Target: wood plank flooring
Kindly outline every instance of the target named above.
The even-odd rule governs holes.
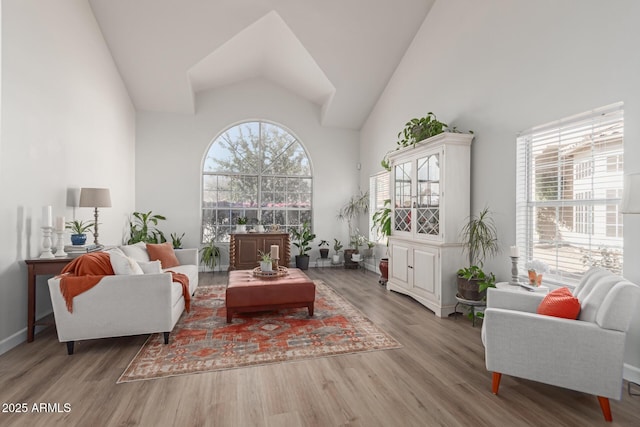
[[[58,342],[54,329],[50,328],[37,335],[33,343],[23,343],[0,357],[0,404],[27,403],[28,413],[0,413],[0,426],[256,426],[279,427],[296,426],[636,426],[640,425],[640,397],[629,396],[625,391],[621,401],[612,401],[613,424],[605,423],[597,401],[593,396],[506,376],[502,380],[499,397],[490,393],[490,375],[485,368],[479,326],[473,327],[466,317],[440,319],[412,299],[387,290],[377,282],[377,275],[338,268],[309,269],[309,277],[325,281],[403,345],[401,349],[371,352],[121,384],[115,382],[145,341],[146,336],[93,340],[76,343],[76,354],[67,357],[65,345]],[[226,283],[226,273],[201,274],[200,284]],[[53,412],[32,412],[34,403],[59,404],[61,408],[49,407]],[[70,404],[70,412],[64,412],[64,403]]]

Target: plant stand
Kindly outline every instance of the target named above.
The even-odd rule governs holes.
[[[457,312],[458,305],[463,305],[467,306],[471,308],[472,320],[472,326],[475,327],[476,312],[477,314],[478,310],[486,307],[486,301],[482,301],[468,300],[462,298],[458,295],[455,296],[457,302],[454,308],[454,315],[457,319],[458,311]]]

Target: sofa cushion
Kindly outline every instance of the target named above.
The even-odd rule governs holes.
[[[577,319],[580,312],[580,302],[571,292],[567,287],[562,287],[549,292],[544,298],[538,307],[537,312],[539,314],[570,319]]]
[[[159,274],[163,272],[162,269],[161,262],[158,260],[154,260],[156,261],[151,261],[147,262],[139,261],[137,262],[138,264],[141,268],[144,274]]]
[[[120,246],[120,249],[128,256],[132,258],[137,261],[149,262],[150,260],[147,250],[145,242],[140,242],[130,245]]]
[[[109,256],[111,265],[115,274],[118,275],[134,275],[143,274],[143,271],[134,259],[123,254],[119,251],[109,251]]]
[[[156,260],[160,261],[163,269],[171,268],[180,265],[180,263],[175,254],[172,244],[167,242],[160,244],[147,244],[146,247],[149,257],[150,261]]]

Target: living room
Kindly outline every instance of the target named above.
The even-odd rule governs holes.
[[[55,215],[91,220],[93,212],[72,202],[73,191],[81,187],[109,187],[113,207],[100,209],[100,237],[105,244],[122,244],[132,211],[151,211],[167,216],[162,229],[185,234],[184,247],[201,247],[201,188],[203,159],[212,141],[229,127],[247,120],[263,119],[291,130],[303,144],[313,165],[313,228],[318,238],[348,240],[346,225],[335,219],[337,210],[353,195],[369,188],[369,178],[382,170],[380,159],[395,146],[398,133],[409,119],[434,111],[440,120],[476,135],[471,148],[471,213],[489,206],[494,213],[502,254],[484,263],[502,281],[512,274],[507,250],[516,240],[516,139],[521,131],[619,102],[624,103],[624,175],[640,172],[634,160],[640,158],[639,131],[640,59],[634,54],[640,31],[635,23],[640,7],[634,0],[608,2],[575,0],[530,2],[454,0],[412,1],[376,6],[358,0],[350,7],[329,1],[326,12],[313,9],[292,10],[287,1],[249,2],[250,13],[235,21],[213,11],[237,9],[230,1],[211,1],[211,12],[196,14],[187,6],[145,1],[68,0],[49,2],[33,0],[2,0],[0,179],[3,240],[0,249],[0,374],[21,369],[4,363],[10,352],[40,343],[26,343],[27,295],[25,259],[38,257],[41,251],[41,208],[51,204]],[[202,86],[197,92],[188,82],[188,68],[206,59],[238,34],[262,36],[261,28],[292,33],[326,78],[317,78],[332,95],[311,100],[267,72],[213,87]],[[348,19],[358,14],[376,24],[351,27],[354,39],[370,37],[377,41],[399,31],[394,49],[381,42],[361,51],[351,51],[346,39],[344,52],[324,52],[322,38],[304,39],[303,27],[318,25],[315,19],[296,21],[291,17],[316,16],[330,30],[342,6]],[[637,215],[624,215],[624,276],[640,284],[639,243],[640,220]],[[336,84],[341,63],[326,60],[333,55],[348,61],[368,63],[381,54],[386,68],[374,86],[366,73]],[[636,325],[627,347],[625,375],[640,381],[640,327]],[[210,44],[193,42],[198,51],[174,43],[192,37],[209,38],[208,27],[219,29]],[[125,50],[122,46],[149,36],[153,43],[148,51]],[[52,312],[47,292],[38,292],[38,318]],[[195,380],[186,376],[166,386],[187,393]],[[220,379],[233,390],[235,378],[256,374],[236,372]],[[55,389],[55,395],[39,395],[47,401],[64,401],[64,390]],[[110,391],[110,398],[125,402],[132,394]],[[113,349],[106,363],[125,364],[128,360],[114,362],[119,352]],[[479,336],[479,329],[458,321],[465,331]],[[638,403],[625,395],[624,403],[637,411]],[[326,372],[328,388],[340,379]],[[149,71],[149,66],[166,56],[166,63]],[[180,108],[158,108],[178,99]],[[595,406],[593,424],[603,422]],[[21,398],[33,401],[28,386]],[[161,388],[153,391],[158,400],[165,396]],[[39,279],[38,290],[46,288],[45,279]],[[385,252],[384,244],[375,248],[379,255]],[[67,420],[80,422],[72,411]],[[384,32],[370,29],[385,25]],[[199,391],[215,389],[197,385]],[[359,228],[370,228],[364,219]],[[176,25],[183,18],[189,25]]]

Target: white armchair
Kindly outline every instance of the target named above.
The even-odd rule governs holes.
[[[544,298],[543,294],[519,292],[490,288],[488,293],[482,333],[487,370],[492,372],[492,392],[497,395],[502,374],[514,376],[596,395],[606,420],[611,421],[609,398],[620,400],[622,391],[624,346],[627,330],[640,299],[640,287],[603,269],[593,268],[586,273],[572,294],[580,301],[581,309],[578,319],[574,320],[536,314],[537,307]]]

